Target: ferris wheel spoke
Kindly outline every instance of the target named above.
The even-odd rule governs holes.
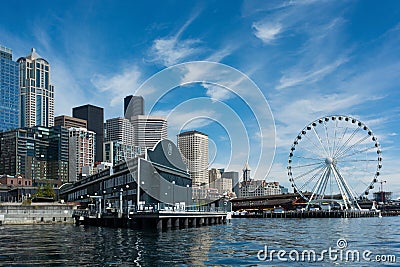
[[[318,166],[308,171],[293,178],[293,180],[297,180],[312,173],[321,168],[325,168],[323,167],[325,166]],[[322,163],[320,164],[322,165]]]
[[[343,149],[346,149],[346,147],[348,144],[350,142],[360,129],[360,127],[359,127],[357,128],[356,128],[350,136],[345,142],[338,150],[334,156],[335,157],[342,152]]]
[[[320,137],[315,129],[315,127],[312,127],[313,131],[315,134],[322,148],[327,156],[329,155],[326,150],[324,145],[323,145],[321,137]]]
[[[304,149],[311,153],[320,157],[324,158],[325,156],[322,154],[317,153],[316,151],[320,151],[320,147],[311,140],[308,136],[304,135],[310,142],[314,147],[315,149],[315,151],[312,151],[306,148],[302,148]]]
[[[335,154],[336,148],[337,132],[338,124],[338,120],[335,121],[334,134],[333,144],[332,151],[332,157]]]
[[[376,147],[374,146],[372,147],[367,147],[367,148],[352,152],[353,153],[348,154],[344,154],[340,156],[337,156],[336,159],[338,160],[342,160],[340,159],[346,158],[359,154],[370,151],[371,150],[376,149]]]
[[[376,160],[372,159],[357,159],[353,160],[337,160],[337,162],[376,162]]]
[[[326,168],[326,166],[321,166],[313,176],[312,174],[312,177],[306,181],[305,182],[299,189],[301,191],[306,188],[309,184],[315,180],[315,178],[319,176]],[[318,182],[318,179],[317,180]]]
[[[362,138],[361,138],[356,142],[350,146],[335,157],[339,158],[344,154],[345,154],[352,149],[363,142],[367,139],[369,138],[368,134],[367,136],[365,136]]]
[[[327,144],[328,156],[332,156],[330,141],[327,127],[326,121],[324,121],[324,126],[326,138]]]
[[[349,129],[349,127],[346,127],[344,131],[343,131],[339,140],[338,141],[337,146],[334,152],[334,154],[335,156],[341,147],[341,144],[344,139],[346,134],[347,134],[347,132]]]
[[[322,162],[321,158],[314,158],[299,156],[295,156],[295,155],[292,157],[297,158],[310,160],[314,160]]]
[[[303,165],[291,166],[291,169],[295,169],[307,167],[311,166],[320,165],[323,163],[321,162],[317,162],[319,163],[312,163]]]

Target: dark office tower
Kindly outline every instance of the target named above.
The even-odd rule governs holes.
[[[99,162],[103,161],[103,151],[102,146],[103,148],[104,134],[104,112],[103,108],[88,104],[82,106],[73,108],[73,117],[82,119],[87,121],[87,129],[96,133],[95,152],[95,161]]]
[[[124,117],[130,120],[132,118],[131,117],[139,115],[144,115],[144,100],[142,96],[136,96],[130,95],[124,98]]]
[[[12,60],[12,50],[6,47],[0,46],[0,131],[5,131],[18,128],[19,124],[19,74],[18,63]]]

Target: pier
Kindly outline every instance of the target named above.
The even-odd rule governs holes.
[[[213,212],[191,211],[162,211],[140,212],[134,212],[127,214],[122,214],[118,213],[112,214],[104,214],[92,213],[88,210],[75,210],[73,214],[76,224],[111,227],[117,227],[141,229],[154,229],[159,231],[171,229],[180,229],[192,227],[198,227],[219,224],[223,224],[227,222],[227,212]]]
[[[372,217],[376,217],[380,216],[384,217],[391,216],[399,216],[400,212],[384,212],[380,211],[360,210],[338,210],[332,211],[316,210],[314,211],[286,211],[280,212],[266,211],[246,213],[234,213],[232,217],[239,218],[349,218]]]

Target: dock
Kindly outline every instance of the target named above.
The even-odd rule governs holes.
[[[240,214],[233,214],[233,217],[238,218],[353,218],[368,217],[391,216],[396,216],[400,215],[400,213],[388,212],[373,211],[367,210],[340,210],[330,211],[317,210],[313,211],[290,211],[276,212],[270,211],[266,212],[266,211],[250,213]]]
[[[104,214],[92,213],[88,210],[75,210],[73,216],[76,224],[110,227],[116,227],[140,229],[154,229],[160,231],[171,229],[182,229],[192,227],[192,228],[211,225],[224,224],[227,222],[227,213],[225,212],[180,211],[162,211],[140,212],[132,212],[128,214],[122,214],[118,213],[112,214]]]

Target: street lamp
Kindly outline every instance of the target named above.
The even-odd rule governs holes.
[[[173,212],[175,209],[174,194],[174,189],[175,181],[172,181],[172,185],[173,197],[173,204],[172,202],[173,206]]]

